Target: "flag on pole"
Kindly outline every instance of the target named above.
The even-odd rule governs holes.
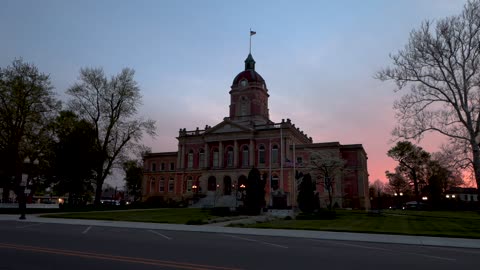
[[[252,36],[256,34],[256,31],[254,31],[250,30],[250,36]]]

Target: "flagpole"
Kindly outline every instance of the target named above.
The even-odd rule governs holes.
[[[283,165],[284,161],[283,148],[283,135],[282,133],[283,119],[282,122],[280,125],[280,134],[281,154],[280,152],[281,160],[280,158],[281,166],[281,171],[280,186],[282,189],[283,191]]]
[[[269,189],[270,193],[269,200],[269,205],[272,206],[272,183],[271,185],[272,177],[272,146],[271,139],[270,137],[269,143],[269,147],[270,151],[269,152]]]
[[[293,141],[293,189],[292,187],[293,193],[293,199],[292,206],[295,205],[296,207],[296,191],[297,185],[296,180],[296,160],[295,145],[295,141]]]
[[[250,27],[250,35],[249,33],[250,38],[250,42],[249,45],[250,43],[249,48],[249,54],[251,54],[251,43],[252,33],[251,35],[252,32]]]

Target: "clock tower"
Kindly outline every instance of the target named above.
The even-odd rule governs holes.
[[[270,122],[269,118],[268,101],[269,96],[265,81],[255,70],[255,61],[250,53],[245,61],[245,70],[239,73],[234,79],[231,88],[230,94],[231,98],[230,111],[230,119],[236,122],[253,122],[256,124],[266,124]]]

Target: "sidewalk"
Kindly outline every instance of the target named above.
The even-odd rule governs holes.
[[[337,232],[301,230],[266,229],[223,227],[222,226],[228,225],[228,222],[206,225],[192,225],[172,224],[152,223],[134,222],[75,219],[44,218],[33,215],[29,215],[26,220],[19,220],[17,215],[0,215],[0,221],[12,221],[42,223],[80,225],[143,229],[200,232],[216,233],[250,235],[265,236],[273,236],[316,239],[325,240],[356,241],[378,243],[385,243],[419,245],[449,247],[472,248],[480,249],[480,239],[448,238],[438,237],[416,236],[359,233]]]

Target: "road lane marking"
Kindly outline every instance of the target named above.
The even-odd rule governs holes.
[[[15,228],[24,228],[36,226],[42,225],[45,223],[35,223],[31,224],[22,226],[18,226]]]
[[[228,237],[235,238],[247,241],[262,243],[263,244],[273,246],[287,249],[289,247],[285,246],[276,244],[262,241],[253,239],[247,238],[231,235],[225,234],[221,234]]]
[[[147,230],[150,232],[165,238],[165,239],[169,240],[173,239],[172,238],[162,234],[156,231],[151,230]]]
[[[0,248],[20,250],[34,252],[39,252],[60,255],[80,257],[86,258],[107,260],[114,261],[119,261],[123,262],[144,264],[158,266],[162,266],[179,269],[200,270],[243,270],[238,268],[223,267],[217,266],[197,264],[191,263],[187,263],[172,261],[168,261],[152,259],[122,256],[78,251],[60,249],[56,249],[40,247],[21,245],[4,243],[0,243]]]
[[[87,234],[89,230],[90,230],[92,226],[90,226],[86,228],[82,233],[83,234]]]
[[[361,248],[366,249],[378,250],[390,253],[400,254],[415,255],[423,257],[441,260],[452,261],[456,261],[456,259],[454,258],[443,257],[419,253],[402,251],[398,250],[387,249],[383,248],[368,246],[355,244],[345,243],[334,242],[318,240],[319,239],[308,239],[310,240],[318,242],[326,242],[332,244]]]

